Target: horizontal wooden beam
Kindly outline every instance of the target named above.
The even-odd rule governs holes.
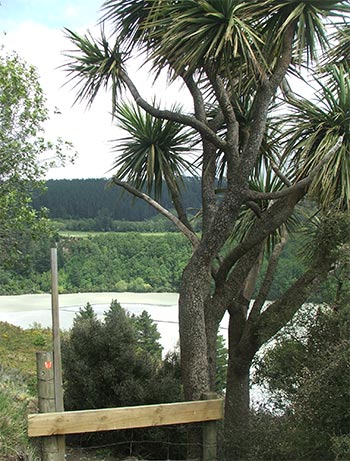
[[[223,418],[223,401],[218,399],[213,400],[200,401],[129,407],[116,408],[92,410],[72,411],[51,413],[31,414],[28,417],[28,435],[32,437],[104,431],[113,430],[180,424],[218,420]]]

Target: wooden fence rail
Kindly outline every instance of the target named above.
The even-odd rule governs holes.
[[[32,414],[28,416],[28,435],[32,437],[92,432],[170,425],[175,424],[183,424],[218,420],[223,418],[223,404],[221,399],[210,400],[141,406],[91,410],[71,411],[51,413]]]
[[[216,434],[216,421],[223,418],[223,401],[218,399],[210,399],[210,395],[203,396],[204,400],[200,401],[128,407],[105,409],[73,411],[49,413],[32,414],[28,415],[28,436],[33,437],[42,437],[43,441],[48,441],[54,437],[68,434],[128,429],[203,422],[203,461],[215,461],[217,457]],[[43,461],[60,461],[60,456],[58,451],[50,449],[43,452]]]

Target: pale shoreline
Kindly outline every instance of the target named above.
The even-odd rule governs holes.
[[[85,293],[63,294],[59,294],[59,306],[62,308],[71,306],[84,305],[88,302],[91,304],[109,304],[112,300],[116,300],[121,303],[126,304],[146,304],[164,306],[178,305],[178,293],[151,293],[111,292],[102,292],[100,293],[94,292],[92,293]],[[28,310],[45,310],[51,307],[51,294],[25,294],[23,295],[6,295],[0,296],[0,312],[22,312]]]

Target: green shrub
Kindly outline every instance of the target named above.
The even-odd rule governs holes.
[[[277,435],[275,435],[275,456],[279,445],[278,440],[283,441],[285,454],[290,457],[283,458],[281,451],[276,459],[291,459],[323,460],[327,461],[349,459],[350,413],[350,341],[348,300],[342,305],[333,308],[326,306],[320,307],[312,317],[304,312],[297,318],[286,334],[279,336],[275,345],[258,363],[257,378],[268,386],[271,393],[270,404],[275,404],[275,409],[283,413],[283,418],[272,418]],[[262,457],[258,459],[275,459],[270,456]]]
[[[138,317],[130,317],[117,301],[113,301],[103,320],[99,320],[94,313],[92,308],[88,303],[76,316],[72,329],[62,342],[62,354],[65,394],[65,410],[91,409],[172,402],[182,400],[178,355],[168,355],[165,360],[161,359],[159,339],[155,325],[145,312]],[[184,438],[180,428],[164,429],[149,429],[100,433],[71,437],[68,440],[76,444],[85,445],[94,445],[113,444],[125,442],[125,455],[129,452],[130,447],[129,440],[145,440],[141,445],[134,444],[135,453],[160,458],[167,455],[166,444],[169,440],[177,443]],[[119,445],[119,453],[124,451]]]

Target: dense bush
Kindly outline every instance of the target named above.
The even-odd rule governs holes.
[[[102,232],[130,232],[151,233],[172,232],[177,231],[175,227],[168,219],[161,217],[156,217],[143,221],[135,221],[113,220],[107,216],[101,215],[95,218],[63,219],[53,221],[54,226],[61,231]]]
[[[160,353],[159,335],[154,324],[145,312],[138,317],[128,315],[117,301],[113,301],[102,320],[98,319],[89,304],[77,314],[71,331],[64,339],[62,346],[62,353],[65,393],[65,410],[89,409],[172,402],[183,400],[178,357],[175,353],[168,354],[162,361]],[[110,444],[118,448],[118,452],[128,454],[130,447],[129,441],[147,440],[142,444],[134,444],[136,454],[141,453],[158,459],[167,454],[170,442],[178,444],[182,438],[182,428],[173,428],[172,430],[152,429],[98,433],[72,437],[70,443],[83,445]],[[171,455],[181,454],[180,443]]]
[[[254,418],[256,434],[260,434],[259,422],[264,421],[264,443],[257,443],[255,449],[259,448],[260,452],[259,459],[277,459],[338,460],[349,459],[350,447],[350,321],[348,300],[340,306],[313,308],[313,316],[305,309],[285,333],[278,338],[276,344],[257,364],[256,381],[266,384],[271,394],[270,405],[274,403],[278,416],[267,411],[260,412]],[[268,448],[268,440],[275,442]],[[269,431],[273,433],[273,437],[269,438]]]
[[[182,271],[191,253],[191,246],[182,235],[175,232],[143,234],[136,232],[108,232],[99,234],[88,234],[84,237],[54,237],[58,240],[59,288],[61,293],[114,291],[119,292],[175,292],[179,290]],[[20,263],[10,271],[0,266],[0,295],[30,293],[51,292],[50,259],[50,246],[52,246],[52,239],[48,237],[32,244]],[[302,245],[299,239],[289,241],[280,259],[275,280],[269,294],[269,299],[276,299],[303,271],[302,259],[295,257]],[[328,281],[313,298],[313,302],[329,301],[334,295],[336,288],[334,281]],[[132,223],[138,226],[145,223]]]

